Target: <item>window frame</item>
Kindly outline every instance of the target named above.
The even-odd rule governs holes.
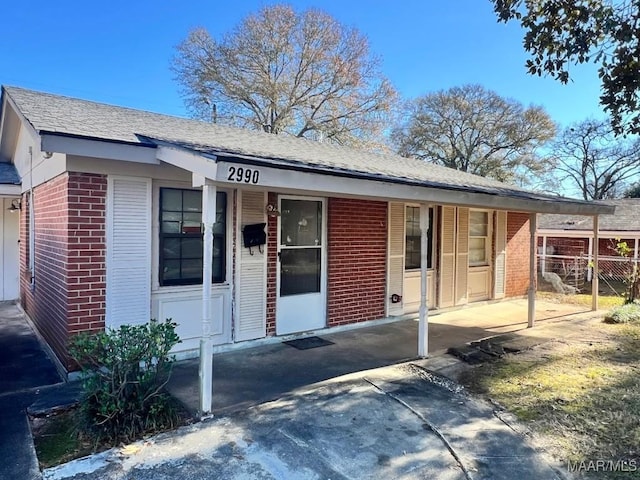
[[[429,250],[428,255],[427,270],[433,270],[434,268],[435,251],[434,232],[434,228],[436,224],[436,209],[433,205],[428,207],[429,215],[429,221],[428,240]],[[417,225],[419,230],[419,226],[420,205],[416,204],[406,203],[404,211],[404,271],[408,272],[420,270],[420,264],[407,266],[407,242],[408,238],[407,231],[407,221],[408,217],[407,213],[409,208],[417,209],[418,215]],[[418,239],[418,247],[419,259],[421,254],[421,237],[420,234],[416,236],[414,235],[411,236]]]
[[[193,279],[163,280],[162,275],[164,262],[163,255],[164,240],[170,238],[202,238],[204,233],[201,226],[200,233],[182,233],[166,234],[162,232],[162,218],[163,210],[162,206],[163,190],[195,191],[202,195],[202,190],[180,182],[162,182],[154,186],[154,216],[153,235],[155,246],[153,260],[154,275],[153,290],[187,289],[199,288],[202,284],[202,279]],[[214,273],[212,265],[212,277],[213,287],[229,285],[231,263],[228,257],[232,248],[231,241],[233,220],[231,209],[233,201],[233,193],[225,189],[217,189],[216,194],[224,194],[226,205],[223,211],[225,218],[225,224],[223,233],[214,234],[214,240],[222,238],[223,251],[221,256],[222,266],[220,272],[223,276],[218,278],[213,277]],[[200,206],[200,215],[202,215]]]
[[[469,253],[469,262],[468,260],[469,267],[486,267],[491,265],[492,257],[492,241],[493,219],[493,210],[477,209],[469,209],[469,245],[468,249]],[[472,213],[486,213],[486,235],[472,235]],[[471,240],[474,238],[480,238],[484,239],[484,259],[481,261],[471,261]]]

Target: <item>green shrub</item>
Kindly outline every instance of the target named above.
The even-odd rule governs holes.
[[[624,305],[614,308],[608,312],[604,319],[605,323],[627,323],[640,324],[640,304],[636,303],[629,303]]]
[[[180,341],[175,331],[176,324],[168,320],[161,322],[152,319],[149,323],[141,325],[124,325],[117,329],[91,334],[79,334],[72,339],[69,350],[72,357],[83,370],[84,397],[81,406],[85,429],[97,442],[131,441],[146,432],[173,427],[178,423],[178,412],[173,401],[163,389],[169,378],[174,358],[169,356],[169,350]]]

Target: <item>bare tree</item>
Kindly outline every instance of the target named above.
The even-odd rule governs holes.
[[[565,128],[552,147],[553,155],[557,163],[556,176],[565,189],[569,186],[578,190],[584,200],[595,200],[621,197],[629,187],[629,182],[638,178],[640,171],[640,140],[616,138],[612,127],[606,122],[590,119]]]
[[[546,171],[548,163],[537,154],[537,149],[555,135],[555,126],[548,114],[540,107],[533,106],[526,108],[516,101],[503,98],[479,85],[467,85],[425,95],[409,103],[404,123],[394,129],[392,139],[399,153],[406,156],[412,156],[459,170],[493,178],[503,181],[531,184],[532,177],[528,173]]]
[[[355,29],[346,27],[324,12],[312,9],[299,14],[286,4],[266,7],[244,19],[235,29],[220,39],[214,39],[202,28],[193,30],[177,48],[172,67],[183,90],[187,105],[194,116],[208,118],[215,103],[219,122],[263,130],[277,134],[286,133],[300,137],[325,138],[340,143],[351,143],[379,138],[387,123],[386,118],[396,98],[396,92],[379,70],[379,60],[370,54],[368,40]]]

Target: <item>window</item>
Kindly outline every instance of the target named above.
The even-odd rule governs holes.
[[[168,188],[160,188],[160,245],[159,274],[161,286],[202,284],[203,245],[202,216],[202,191]],[[226,272],[226,210],[227,202],[226,193],[217,191],[216,204],[216,222],[213,227],[214,238],[213,244],[212,282],[217,283],[225,282]]]
[[[420,220],[420,207],[414,206],[406,206],[405,245],[405,270],[420,269],[421,255],[421,243]],[[427,268],[432,268],[432,253],[433,223],[433,208],[429,208],[428,244],[429,246],[427,254]]]
[[[470,211],[469,240],[469,266],[481,266],[489,264],[489,248],[490,244],[489,217],[489,212],[483,211]]]

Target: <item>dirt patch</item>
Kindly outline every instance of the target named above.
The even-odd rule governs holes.
[[[640,469],[640,326],[624,325],[608,325],[596,320],[578,323],[566,323],[565,335],[559,334],[554,339],[515,354],[507,354],[503,358],[465,369],[457,379],[473,392],[484,394],[512,413],[532,430],[543,445],[567,466],[585,466],[577,473],[604,479],[602,469],[589,468],[589,462],[606,461],[607,478],[619,479],[636,478]]]

